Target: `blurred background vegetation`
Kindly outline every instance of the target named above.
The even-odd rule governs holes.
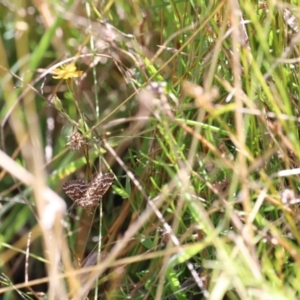
[[[176,0],[86,1],[0,0],[0,252],[0,299],[296,299],[300,298],[299,169],[300,148],[299,143],[299,27],[300,1]],[[113,173],[115,179],[105,187],[95,179],[99,173]],[[80,186],[82,191],[77,190],[73,181]],[[90,202],[92,192],[97,194]]]

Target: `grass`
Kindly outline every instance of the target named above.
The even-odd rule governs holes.
[[[0,225],[0,299],[298,299],[300,274],[299,193],[299,64],[298,1],[214,1],[101,1],[78,3],[70,0],[65,2],[23,3],[0,1],[0,117],[1,123],[0,144]],[[99,173],[114,173],[114,182],[102,198],[89,204],[73,201],[66,195],[62,185],[72,180],[82,179],[95,187],[94,177]],[[83,200],[85,193],[76,196]]]

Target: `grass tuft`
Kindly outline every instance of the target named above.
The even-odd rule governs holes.
[[[0,289],[1,299],[293,299],[300,298],[300,253],[299,140],[299,1],[158,1],[112,1],[87,2],[15,3],[0,0],[0,216]]]

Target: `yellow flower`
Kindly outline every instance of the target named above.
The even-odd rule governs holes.
[[[52,71],[58,75],[52,77],[55,79],[64,79],[66,80],[70,78],[76,78],[81,76],[83,72],[84,71],[77,71],[77,69],[74,63],[71,63],[67,65],[63,65],[59,68],[56,68]]]

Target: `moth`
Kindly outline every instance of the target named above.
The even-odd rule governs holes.
[[[103,173],[105,174],[100,173],[90,182],[85,181],[80,179],[69,181],[63,184],[63,189],[68,196],[73,200],[75,204],[85,209],[90,210],[98,205],[100,199],[108,190],[112,184],[114,180],[114,175],[111,173]]]

